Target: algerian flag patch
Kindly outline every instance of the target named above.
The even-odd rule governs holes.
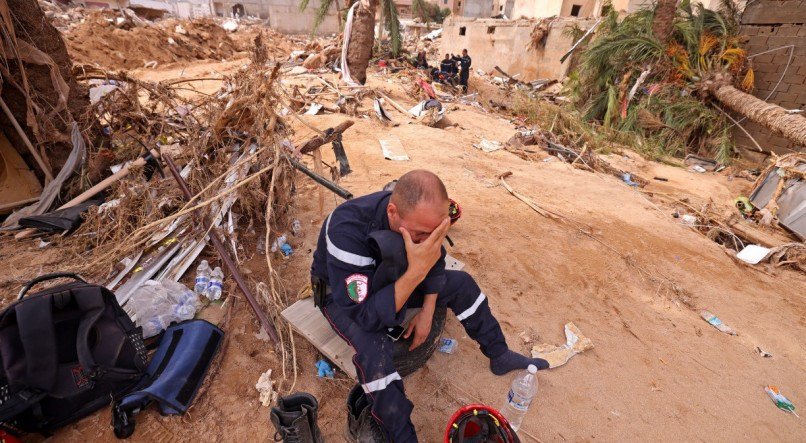
[[[361,274],[352,274],[345,279],[345,282],[348,296],[357,303],[363,302],[366,298],[368,294],[368,276]]]

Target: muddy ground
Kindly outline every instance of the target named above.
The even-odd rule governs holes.
[[[371,119],[359,118],[343,139],[353,172],[340,183],[356,195],[372,192],[412,168],[428,168],[442,177],[452,198],[461,203],[464,215],[449,233],[456,245],[448,251],[463,262],[485,292],[512,348],[526,353],[530,347],[520,336],[527,336],[534,342],[563,343],[563,325],[572,320],[593,342],[596,348],[573,358],[567,365],[538,374],[540,391],[522,426],[522,441],[660,440],[671,441],[803,440],[805,422],[774,407],[762,387],[776,384],[797,406],[806,405],[806,277],[794,271],[739,265],[720,246],[671,217],[674,209],[645,191],[690,198],[695,205],[711,200],[727,209],[735,196],[748,193],[751,182],[722,173],[697,174],[678,167],[645,161],[633,153],[611,154],[610,160],[637,173],[667,177],[669,182],[652,182],[642,191],[628,187],[616,177],[579,170],[561,162],[525,161],[504,150],[486,154],[471,145],[483,138],[506,141],[516,130],[507,118],[459,105],[450,107],[446,119],[455,124],[441,129],[405,123],[401,114],[391,111],[404,124],[390,129]],[[189,413],[182,417],[161,417],[152,410],[140,415],[133,441],[193,441],[209,438],[230,441],[271,441],[274,433],[253,384],[269,368],[282,380],[280,358],[258,334],[257,324],[231,278],[226,279],[225,294],[237,300],[226,328],[228,340],[220,365]],[[451,315],[443,335],[460,341],[456,354],[436,354],[425,367],[404,381],[415,408],[413,416],[421,441],[440,442],[447,419],[461,405],[475,401],[501,407],[512,376],[494,377],[480,352]],[[320,212],[316,186],[300,174],[294,212],[303,225],[303,235],[289,238],[295,252],[289,259],[273,258],[287,294],[292,301],[305,285],[319,226],[340,200],[327,192],[324,207]],[[294,389],[310,392],[320,400],[320,425],[329,441],[341,441],[346,417],[344,402],[351,381],[318,379],[315,374],[316,349],[296,335],[297,380]],[[23,281],[58,267],[66,258],[53,249],[38,250],[39,239],[20,242],[0,239],[0,272],[6,281]],[[107,408],[55,434],[52,441],[113,441],[109,412]],[[181,68],[136,71],[136,75],[156,81],[236,70],[241,62],[191,62]],[[509,185],[564,218],[562,222],[539,215],[498,185],[497,175],[511,170]],[[398,137],[411,158],[407,163],[383,160],[379,139]],[[404,106],[416,103],[396,82],[374,73],[369,84],[389,91]],[[266,258],[256,254],[242,265],[252,283],[267,280]],[[740,333],[737,337],[722,334],[699,318],[697,310],[707,308]],[[306,123],[324,130],[348,118],[340,114],[304,116]],[[292,118],[296,141],[308,139],[312,131]],[[312,76],[297,76],[288,83],[317,84]],[[292,387],[291,373],[280,384],[283,393]],[[244,247],[247,258],[256,249],[247,237]],[[773,356],[765,359],[754,350],[758,345]],[[215,90],[217,82],[198,84],[200,89]],[[325,161],[332,164],[333,154],[325,149]],[[214,250],[204,254],[215,261]]]

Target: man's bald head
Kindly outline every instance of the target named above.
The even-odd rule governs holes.
[[[401,176],[394,188],[391,198],[391,202],[398,208],[400,214],[404,216],[419,205],[424,203],[437,206],[444,204],[446,208],[449,203],[446,187],[437,175],[427,170],[413,170]]]

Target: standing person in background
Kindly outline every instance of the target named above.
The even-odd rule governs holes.
[[[467,49],[463,49],[461,58],[454,55],[451,59],[457,62],[461,68],[459,75],[460,84],[464,92],[467,92],[468,88],[468,83],[472,61],[468,54]]]

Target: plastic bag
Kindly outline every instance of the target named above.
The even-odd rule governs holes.
[[[156,335],[167,328],[171,323],[192,319],[201,306],[198,296],[191,290],[182,284],[168,280],[160,281],[148,280],[143,285],[136,289],[127,304],[127,308],[132,312],[135,323],[143,328],[143,337],[148,338]]]

